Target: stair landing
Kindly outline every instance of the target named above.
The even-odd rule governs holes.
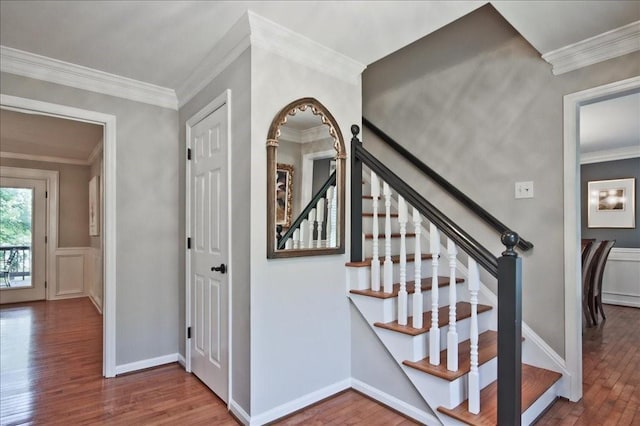
[[[497,425],[497,382],[494,382],[481,391],[480,398],[480,403],[481,411],[477,416],[468,412],[468,401],[465,401],[457,407],[450,409],[439,407],[438,411],[469,425],[488,426],[492,426]],[[531,366],[526,364],[522,364],[522,411],[523,413],[555,383],[563,376],[559,373],[544,369]]]

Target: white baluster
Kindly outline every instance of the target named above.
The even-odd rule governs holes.
[[[408,219],[408,215],[407,206],[404,198],[398,195],[398,220],[400,228],[400,260],[399,264],[400,270],[400,286],[398,296],[398,325],[407,325],[408,309],[407,303],[408,299],[406,287],[406,226]]]
[[[316,247],[320,248],[323,244],[322,243],[322,232],[325,216],[325,202],[324,198],[320,198],[316,204],[317,218],[317,236]]]
[[[450,371],[458,371],[458,336],[456,322],[456,304],[457,300],[456,287],[456,266],[457,250],[454,241],[448,238],[447,249],[449,260],[450,275],[449,292],[449,327],[447,335],[447,369]]]
[[[378,202],[380,195],[380,183],[377,175],[373,172],[371,172],[371,191],[373,211],[373,222],[372,227],[373,239],[371,269],[371,289],[374,291],[380,291],[380,271],[379,248],[379,239],[378,206]]]
[[[385,248],[384,275],[383,279],[384,287],[384,292],[391,293],[393,288],[393,263],[391,257],[391,219],[390,221],[391,213],[391,190],[388,184],[384,181],[383,186],[383,192],[385,200]]]
[[[331,193],[331,208],[330,210],[331,228],[329,246],[332,247],[337,247],[337,235],[338,231],[337,216],[337,190],[335,186],[330,187]]]
[[[440,365],[440,341],[439,318],[438,312],[439,306],[438,268],[439,264],[440,248],[440,237],[439,232],[434,224],[430,223],[429,231],[430,235],[430,253],[432,257],[432,288],[431,293],[432,303],[431,322],[429,346],[429,356],[430,364],[435,365]]]
[[[309,223],[309,227],[307,237],[307,241],[306,245],[309,249],[314,247],[314,232],[316,216],[316,211],[314,207],[310,212],[308,218]]]
[[[422,259],[421,248],[421,221],[422,219],[420,214],[414,206],[412,216],[415,235],[414,258],[414,270],[415,288],[413,298],[413,319],[412,328],[423,328],[423,299],[421,291],[421,263]]]
[[[308,231],[309,223],[307,219],[304,219],[301,223],[299,230],[300,230],[299,237],[299,248],[301,249],[305,248],[306,238],[307,233],[308,235]]]
[[[326,247],[333,247],[332,243],[331,245],[333,230],[334,228],[332,214],[333,192],[333,186],[331,186],[327,189],[326,198],[327,211],[326,230]]]
[[[300,246],[300,228],[299,228],[295,230],[293,234],[293,247],[294,249],[298,249]]]
[[[468,402],[469,411],[473,414],[478,414],[480,410],[480,384],[478,364],[478,322],[477,311],[479,284],[479,269],[475,260],[469,257],[468,267],[469,269],[469,286],[471,310],[470,337],[470,370],[468,378],[469,392]]]
[[[285,249],[290,249],[294,248],[293,245],[293,241],[290,237],[285,243]]]

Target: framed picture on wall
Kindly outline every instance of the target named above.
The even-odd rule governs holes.
[[[291,165],[278,163],[276,169],[277,169],[276,178],[276,225],[281,225],[285,228],[287,228],[291,225],[293,196],[293,179],[294,167]]]
[[[588,181],[588,228],[635,228],[635,178],[613,179],[612,180]]]
[[[99,176],[94,176],[89,182],[89,236],[98,236],[100,227],[99,206]]]

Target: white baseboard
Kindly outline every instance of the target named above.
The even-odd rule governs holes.
[[[241,421],[243,425],[248,425],[252,424],[250,416],[246,412],[243,408],[238,405],[233,399],[230,399],[229,406],[230,411],[237,419]]]
[[[161,365],[175,362],[179,361],[179,354],[175,353],[167,355],[143,360],[121,365],[117,365],[115,368],[116,375],[122,374],[134,371],[141,370]]]
[[[436,417],[401,400],[361,381],[351,378],[351,387],[356,390],[381,403],[417,421],[426,425],[440,425],[441,423]]]
[[[182,367],[186,369],[186,360],[184,356],[182,354],[178,353],[177,356],[178,357],[177,361]]]
[[[261,414],[251,417],[248,424],[251,426],[265,424],[285,416],[344,390],[351,388],[351,379],[346,379],[344,380],[333,384],[319,390],[315,391],[267,411]]]
[[[602,302],[605,304],[609,304],[640,308],[640,295],[623,293],[613,292],[609,292],[603,291],[602,296]]]

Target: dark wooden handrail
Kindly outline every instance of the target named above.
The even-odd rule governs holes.
[[[311,210],[315,207],[319,200],[324,197],[331,186],[336,184],[336,172],[334,171],[305,207],[285,233],[278,241],[278,249],[284,249],[287,240],[292,237],[293,233],[300,225],[304,219],[306,219]]]
[[[363,117],[363,125],[372,131],[378,137],[382,140],[399,154],[439,185],[466,207],[496,230],[501,235],[512,230],[495,217],[440,175],[375,125]],[[518,247],[524,251],[529,250],[535,246],[530,242],[520,237]]]

